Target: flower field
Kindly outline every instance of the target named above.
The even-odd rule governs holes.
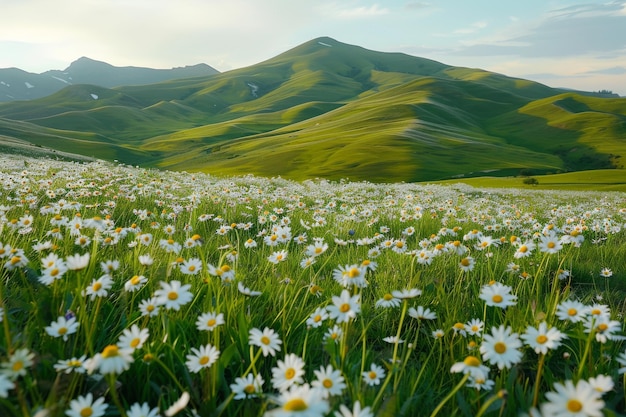
[[[482,189],[462,185],[374,184],[316,180],[300,182],[246,176],[230,178],[142,169],[100,162],[78,163],[4,156],[0,165],[0,416],[140,417],[177,416],[615,416],[625,411],[626,348],[624,322],[626,283],[626,198],[622,193],[583,193]]]

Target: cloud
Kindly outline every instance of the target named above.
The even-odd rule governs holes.
[[[464,34],[462,35],[475,33],[487,27],[487,23],[483,21],[479,21],[481,22],[476,22],[472,24],[468,27],[454,30],[452,33],[455,34]]]
[[[586,71],[585,74],[598,74],[615,75],[619,75],[626,74],[626,67],[622,66],[616,66],[614,67],[596,70]]]
[[[346,9],[341,9],[336,12],[336,17],[342,19],[357,19],[368,18],[385,15],[389,13],[389,9],[385,8],[381,8],[378,4],[374,4],[368,7],[363,6]]]

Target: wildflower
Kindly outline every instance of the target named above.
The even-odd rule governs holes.
[[[396,336],[388,336],[382,339],[384,341],[391,344],[399,344],[404,343],[404,340],[400,339]]]
[[[397,298],[404,300],[411,299],[420,296],[422,293],[422,291],[418,289],[414,288],[409,288],[411,289],[396,290],[392,291],[392,295]]]
[[[419,320],[435,320],[436,318],[436,313],[432,311],[428,308],[424,308],[424,307],[420,305],[416,309],[412,307],[408,309],[408,312],[409,316]]]
[[[145,276],[141,275],[135,275],[127,281],[126,282],[124,286],[125,290],[128,292],[133,292],[139,290],[148,280]]]
[[[575,300],[564,300],[557,306],[556,315],[559,319],[565,321],[569,321],[575,323],[579,322],[583,320],[588,310],[587,306],[580,302]]]
[[[464,325],[464,327],[467,333],[472,336],[481,336],[484,327],[484,323],[481,319],[474,318]]]
[[[535,245],[533,241],[527,241],[522,244],[518,246],[516,251],[514,254],[514,258],[518,259],[530,256],[535,248]]]
[[[161,289],[156,290],[155,294],[158,304],[163,306],[168,309],[173,309],[178,311],[182,305],[185,305],[193,299],[193,294],[188,290],[192,286],[189,284],[181,285],[180,281],[174,280],[169,283],[160,280]]]
[[[336,370],[330,365],[325,367],[321,366],[319,370],[313,371],[317,379],[310,384],[314,387],[319,388],[324,394],[324,398],[331,396],[341,395],[346,386],[344,378],[342,375],[340,370]]]
[[[445,334],[443,330],[441,329],[437,329],[433,331],[432,332],[431,334],[434,339],[441,339],[443,338]]]
[[[62,337],[64,341],[67,341],[70,334],[74,334],[78,330],[79,324],[74,316],[69,319],[66,319],[65,316],[59,316],[57,320],[51,323],[50,326],[45,327],[45,331],[52,337]]]
[[[216,329],[220,325],[225,323],[223,314],[221,313],[217,314],[213,312],[209,312],[199,315],[196,323],[196,327],[201,331],[205,330],[208,331],[212,331]]]
[[[452,365],[450,372],[453,373],[459,373],[468,374],[472,377],[476,379],[487,379],[489,371],[489,368],[481,363],[480,359],[475,356],[467,356],[462,362],[458,362]]]
[[[192,258],[184,261],[179,267],[181,273],[188,275],[197,275],[202,269],[202,261],[197,258]]]
[[[262,387],[264,383],[262,376],[258,373],[255,377],[251,372],[245,377],[239,377],[235,378],[235,382],[229,386],[234,394],[234,400],[239,400],[247,398],[254,398],[258,396],[262,391]]]
[[[290,389],[281,393],[277,400],[279,407],[264,413],[268,417],[322,417],[326,415],[330,408],[329,404],[324,399],[322,394],[317,388],[312,388],[307,384],[299,386],[293,384]]]
[[[512,333],[511,326],[505,328],[502,324],[498,329],[492,327],[491,334],[485,334],[480,349],[484,360],[488,361],[493,364],[497,365],[499,369],[508,368],[521,361],[522,356],[522,352],[516,349],[522,346],[517,333]]]
[[[369,406],[362,408],[358,399],[354,404],[352,410],[351,410],[343,404],[340,404],[339,408],[339,412],[335,412],[335,417],[375,417]]]
[[[375,305],[378,308],[393,308],[397,307],[401,304],[401,300],[400,299],[395,297],[390,293],[386,293],[383,297],[376,302]]]
[[[595,332],[595,340],[601,343],[605,343],[609,340],[622,340],[626,339],[624,336],[614,334],[614,333],[622,330],[622,324],[616,320],[611,320],[609,314],[606,315],[602,315],[586,317],[583,322],[584,322],[585,332],[588,333]]]
[[[362,288],[367,286],[367,282],[365,278],[366,269],[361,266],[362,265],[354,264],[352,265],[348,265],[340,266],[333,271],[333,279],[344,287],[354,286],[358,288]]]
[[[65,414],[69,417],[99,417],[104,415],[108,406],[104,401],[105,401],[104,397],[99,397],[94,402],[92,393],[87,393],[87,396],[80,396],[76,399],[72,400],[69,405],[70,407]]]
[[[258,296],[262,294],[262,292],[258,291],[254,291],[249,288],[245,287],[241,281],[239,282],[238,283],[238,289],[241,294],[248,296]]]
[[[475,263],[474,257],[468,256],[460,260],[459,265],[460,269],[465,272],[468,272],[473,270]]]
[[[288,253],[285,249],[280,251],[273,252],[268,258],[268,261],[273,264],[277,264],[286,260],[287,258]]]
[[[280,345],[283,343],[280,339],[278,334],[274,332],[274,330],[267,327],[266,326],[262,332],[258,329],[254,328],[249,331],[249,344],[257,346],[261,348],[263,353],[263,356],[267,357],[268,355],[275,356],[276,352],[281,350]]]
[[[77,254],[71,255],[66,258],[66,265],[69,270],[80,270],[85,268],[89,265],[90,256],[89,252],[83,255]]]
[[[481,290],[479,297],[485,301],[487,306],[496,306],[504,309],[509,306],[515,305],[517,296],[510,294],[512,287],[504,285],[498,282],[494,283],[489,285],[484,285]]]
[[[586,380],[579,380],[575,386],[572,380],[566,380],[565,384],[557,383],[554,384],[554,391],[547,392],[545,395],[548,401],[541,405],[541,414],[547,416],[581,416],[600,417],[604,415],[602,411],[604,407],[604,402],[601,398],[601,393],[597,392]]]
[[[114,272],[118,270],[120,266],[120,264],[118,260],[108,260],[100,263],[101,269],[104,274],[108,274],[110,275]]]
[[[158,417],[160,416],[158,408],[150,408],[147,402],[141,404],[137,403],[132,404],[129,410],[127,410],[127,417]]]
[[[117,343],[117,345],[120,349],[129,348],[134,351],[134,350],[142,348],[149,336],[149,330],[144,328],[145,329],[141,329],[135,324],[133,324],[130,329],[124,329],[124,330]]]
[[[8,376],[4,374],[0,374],[0,398],[7,398],[8,396],[8,391],[16,387],[14,382],[10,380]]]
[[[235,276],[235,271],[229,265],[225,264],[221,265],[220,267],[216,267],[210,264],[207,265],[209,275],[220,277],[221,280],[224,284],[233,280]]]
[[[73,372],[80,374],[82,374],[86,372],[84,365],[86,358],[86,354],[78,358],[74,357],[67,360],[60,360],[52,367],[58,372],[62,372],[66,374],[69,374]]]
[[[315,241],[314,244],[307,246],[306,250],[305,251],[305,255],[309,257],[316,257],[324,253],[328,248],[328,244],[322,241]]]
[[[539,246],[540,251],[544,253],[553,254],[558,253],[562,248],[562,243],[558,238],[555,233],[549,233],[549,234],[541,236]]]
[[[326,307],[328,311],[331,319],[335,319],[337,324],[338,323],[348,322],[351,318],[355,318],[360,311],[360,294],[350,296],[349,291],[344,289],[339,297],[334,295],[332,298],[333,304]]]
[[[559,347],[562,339],[567,337],[557,329],[553,327],[548,330],[546,322],[541,322],[538,328],[534,328],[533,326],[529,325],[526,330],[526,333],[521,335],[521,339],[538,354],[547,354],[548,350],[553,350]]]
[[[108,290],[113,286],[113,280],[110,275],[106,274],[99,278],[92,281],[90,285],[83,291],[83,296],[90,296],[92,301],[93,300],[98,297],[106,297],[108,294]]]
[[[310,326],[314,328],[320,327],[324,320],[328,319],[328,315],[327,310],[321,307],[318,307],[309,317],[306,322],[307,326]]]
[[[305,269],[310,266],[316,263],[316,261],[315,257],[310,257],[306,258],[303,258],[301,262],[300,263],[301,268]]]
[[[142,316],[146,316],[153,317],[158,315],[160,307],[159,300],[155,297],[145,299],[140,302],[139,307]]]
[[[600,276],[606,278],[608,278],[612,276],[613,274],[612,270],[608,268],[604,267],[600,272]]]
[[[120,348],[116,345],[107,345],[101,353],[97,353],[93,358],[87,360],[84,365],[90,374],[94,372],[97,368],[101,374],[119,374],[128,369],[134,360],[133,355],[133,350],[129,348]]]
[[[470,388],[474,388],[478,390],[485,390],[489,391],[495,386],[495,381],[487,378],[479,377],[475,377],[470,375],[470,376],[466,384],[466,386]]]
[[[186,365],[190,372],[195,373],[199,372],[205,368],[209,368],[218,360],[220,352],[214,346],[207,344],[208,345],[202,346],[198,349],[194,348],[191,348],[191,354],[186,355],[187,360]]]
[[[330,340],[332,340],[336,343],[339,343],[343,335],[343,331],[342,330],[339,326],[335,324],[333,327],[327,330],[324,336],[324,343],[326,343]]]
[[[34,362],[35,354],[31,352],[26,348],[20,348],[15,351],[10,357],[8,361],[2,364],[3,370],[3,374],[13,380],[17,379],[20,376],[25,376],[28,368],[32,366]]]
[[[148,266],[152,265],[154,261],[151,255],[149,254],[143,254],[145,255],[140,255],[138,258],[139,263],[144,266]]]
[[[165,417],[172,417],[182,410],[187,407],[190,397],[189,393],[186,391],[181,394],[180,398],[169,407],[165,412]]]
[[[385,378],[385,370],[381,367],[372,362],[369,371],[363,371],[362,376],[364,381],[367,385],[371,386],[380,385],[381,379]]]
[[[593,388],[598,392],[602,394],[606,393],[610,391],[614,388],[614,383],[613,379],[609,376],[605,375],[596,375],[598,376],[589,378],[589,385]]]
[[[305,362],[295,354],[291,353],[286,355],[284,361],[279,359],[277,362],[277,367],[272,368],[272,386],[282,392],[286,391],[292,384],[303,384],[303,377],[305,373],[304,368]]]

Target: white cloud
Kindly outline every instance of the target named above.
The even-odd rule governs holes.
[[[368,18],[385,15],[389,13],[389,9],[383,7],[381,8],[378,4],[374,4],[368,7],[363,6],[346,9],[341,9],[336,12],[336,17],[342,19],[357,19]]]

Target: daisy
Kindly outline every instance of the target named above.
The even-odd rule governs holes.
[[[309,317],[306,322],[307,326],[311,327],[316,328],[321,326],[324,320],[325,320],[329,317],[327,312],[325,308],[319,307],[309,316]]]
[[[51,285],[54,281],[62,278],[64,274],[68,271],[66,264],[62,259],[58,259],[53,265],[49,266],[42,270],[42,276],[38,277],[39,282],[45,285]]]
[[[202,261],[197,258],[192,258],[185,261],[180,265],[179,264],[179,269],[183,274],[188,275],[197,275],[202,269]]]
[[[160,417],[159,408],[150,408],[147,402],[145,402],[141,404],[138,403],[134,403],[127,412],[127,417]]]
[[[117,345],[120,349],[129,348],[132,350],[141,349],[149,336],[149,330],[144,328],[145,329],[141,329],[135,324],[133,324],[130,329],[124,329],[124,330],[117,343]]]
[[[309,257],[316,257],[324,253],[328,248],[328,244],[322,241],[315,241],[314,244],[307,246],[306,250],[305,251],[305,255]]]
[[[485,334],[480,349],[484,360],[496,365],[501,371],[504,367],[509,368],[513,365],[521,361],[522,357],[522,352],[517,349],[522,346],[517,333],[513,333],[510,326],[505,328],[503,324],[498,328],[493,327],[490,334]]]
[[[380,385],[381,379],[385,379],[385,370],[381,367],[372,362],[369,371],[363,371],[362,376],[364,381],[367,385],[371,386]]]
[[[129,369],[130,365],[134,360],[133,355],[133,350],[129,348],[120,348],[116,345],[107,345],[101,353],[97,353],[94,357],[85,361],[84,365],[90,374],[94,372],[97,368],[100,374],[119,374]]]
[[[268,258],[268,261],[273,264],[277,264],[286,260],[289,253],[285,250],[280,250],[282,251],[277,251],[272,253]]]
[[[549,233],[546,235],[542,235],[540,238],[539,248],[541,252],[550,254],[554,254],[559,252],[562,248],[562,244],[556,235],[556,233]]]
[[[421,289],[411,288],[410,289],[396,290],[392,291],[392,295],[397,298],[404,300],[411,299],[420,296],[422,293]]]
[[[322,417],[326,415],[330,409],[329,405],[323,397],[322,393],[317,388],[312,388],[307,384],[299,386],[293,384],[290,389],[281,393],[277,400],[280,407],[269,411],[263,414],[268,417]]]
[[[187,360],[186,365],[190,372],[197,373],[201,371],[202,369],[209,368],[218,360],[220,353],[214,346],[207,344],[208,345],[202,346],[198,349],[194,348],[191,348],[191,354],[186,355]]]
[[[99,278],[92,281],[90,285],[83,291],[83,296],[90,296],[92,301],[93,300],[98,297],[106,297],[113,284],[113,280],[110,275],[106,274]]]
[[[195,323],[197,328],[201,331],[205,330],[208,331],[212,331],[216,329],[220,325],[225,323],[223,314],[221,313],[217,314],[213,312],[208,312],[200,315]]]
[[[126,282],[124,286],[125,290],[128,292],[133,292],[139,290],[148,280],[145,276],[141,275],[135,275],[127,281]]]
[[[462,362],[458,362],[452,365],[450,372],[453,373],[459,373],[468,374],[472,377],[479,380],[481,379],[485,380],[488,378],[489,368],[481,363],[480,359],[475,356],[467,356]]]
[[[412,307],[408,309],[408,312],[409,316],[419,320],[435,320],[437,316],[436,317],[436,313],[432,311],[428,308],[426,308],[420,305],[416,309]]]
[[[601,393],[597,392],[586,380],[579,380],[575,386],[572,380],[566,380],[565,384],[557,383],[554,384],[554,391],[547,392],[545,395],[548,401],[541,405],[541,414],[547,416],[558,416],[556,417],[577,416],[601,417],[604,415],[602,411],[605,404],[601,397]]]
[[[188,402],[189,404],[190,397],[189,393],[186,391],[181,394],[180,398],[171,405],[164,413],[166,417],[172,417],[187,407]]]
[[[470,375],[470,376],[466,384],[466,386],[470,388],[474,388],[478,390],[482,390],[491,391],[495,384],[495,381],[487,378],[475,377]]]
[[[117,260],[108,260],[100,263],[100,266],[103,273],[111,275],[111,274],[119,269],[120,265],[119,261]]]
[[[158,299],[155,297],[150,298],[142,300],[139,305],[139,308],[142,316],[146,316],[153,317],[158,315],[160,307]]]
[[[254,291],[249,288],[245,287],[241,281],[239,282],[238,283],[238,289],[241,294],[248,296],[258,296],[262,294],[262,292],[258,291]]]
[[[475,263],[474,257],[468,256],[464,258],[459,262],[459,267],[462,271],[467,272],[472,271],[474,267]]]
[[[262,332],[258,329],[254,328],[249,331],[249,344],[257,346],[261,348],[263,353],[263,356],[267,357],[268,355],[275,356],[276,352],[281,350],[280,345],[283,343],[280,339],[278,334],[274,332],[274,330],[267,327],[266,326]]]
[[[324,335],[324,343],[326,343],[330,340],[334,341],[335,343],[339,343],[343,335],[343,331],[342,330],[339,326],[335,324],[332,328],[328,329]]]
[[[480,298],[485,301],[487,306],[496,306],[505,309],[505,308],[516,304],[516,296],[510,293],[512,289],[511,287],[502,284],[498,282],[494,282],[493,284],[485,285],[482,288],[479,297]]]
[[[63,341],[67,341],[70,334],[76,333],[80,324],[76,319],[76,317],[72,317],[68,319],[64,316],[59,316],[57,320],[51,323],[50,326],[45,327],[46,333],[53,337],[63,337]]]
[[[556,315],[559,319],[565,321],[569,321],[575,323],[582,321],[587,313],[588,307],[582,303],[578,301],[574,300],[564,300],[557,306]]]
[[[589,385],[593,388],[598,392],[602,394],[606,393],[614,389],[614,383],[613,379],[609,376],[605,375],[596,375],[598,376],[589,378]]]
[[[339,408],[339,412],[335,412],[335,417],[375,417],[369,406],[362,408],[358,399],[354,404],[352,410],[351,410],[343,404],[340,404]]]
[[[563,339],[567,337],[557,329],[553,327],[548,330],[546,322],[541,322],[538,328],[534,328],[533,326],[529,325],[526,330],[526,333],[521,335],[521,339],[538,354],[547,354],[548,350],[555,350],[560,346],[562,338]]]
[[[383,297],[376,302],[375,305],[378,308],[393,308],[397,307],[401,304],[401,300],[400,299],[395,297],[390,293],[386,293]]]
[[[62,372],[66,374],[69,374],[73,372],[80,374],[85,374],[86,370],[84,366],[84,363],[86,359],[86,354],[78,358],[74,357],[67,360],[60,360],[52,367],[58,372]]]
[[[334,295],[332,298],[333,304],[326,307],[328,311],[331,319],[335,319],[337,324],[338,323],[348,322],[351,318],[355,318],[360,311],[360,294],[350,296],[349,291],[344,289],[339,297]]]
[[[87,416],[92,417],[100,417],[104,415],[108,406],[104,401],[105,401],[104,397],[99,397],[94,402],[92,393],[87,393],[87,396],[80,396],[76,399],[72,400],[69,405],[71,407],[64,413],[69,417],[83,417]]]
[[[234,400],[239,400],[247,398],[254,398],[258,396],[258,394],[262,393],[262,387],[264,383],[262,376],[258,373],[255,377],[251,372],[245,377],[239,377],[235,378],[235,382],[229,386],[234,394]]]
[[[484,328],[484,323],[481,319],[474,318],[465,324],[464,326],[467,333],[472,336],[481,336],[482,332]]]
[[[193,299],[193,295],[189,290],[192,286],[189,284],[181,285],[180,281],[174,280],[169,283],[160,280],[161,289],[156,290],[154,294],[157,299],[158,304],[163,306],[167,309],[173,309],[178,311],[182,305],[185,305]]]
[[[365,274],[367,270],[360,265],[356,264],[348,265],[340,266],[333,271],[333,279],[344,287],[354,286],[360,288],[367,287],[367,282],[365,278]]]
[[[535,248],[535,244],[534,242],[529,240],[518,246],[516,251],[514,254],[514,258],[518,259],[530,256]]]
[[[608,268],[604,267],[600,272],[600,276],[606,278],[608,278],[612,276],[613,274],[612,270]]]
[[[312,386],[320,389],[324,394],[324,398],[328,398],[328,396],[332,396],[341,395],[346,386],[344,378],[342,375],[340,370],[335,370],[330,364],[326,367],[320,367],[320,369],[315,371],[316,380],[311,383]]]
[[[154,261],[150,254],[143,254],[145,255],[140,255],[138,258],[139,263],[144,266],[148,266],[152,265]]]
[[[304,368],[305,363],[301,358],[296,355],[291,353],[286,355],[284,361],[279,359],[277,362],[277,367],[272,368],[272,377],[271,381],[274,388],[282,392],[286,391],[292,384],[301,384],[304,382],[303,377],[305,373]]]
[[[3,372],[1,373],[13,380],[17,379],[20,376],[25,376],[27,372],[27,368],[31,367],[34,362],[35,354],[30,352],[27,348],[20,348],[15,351],[9,358],[8,362],[2,363]]]
[[[8,391],[16,387],[14,382],[10,380],[8,376],[3,374],[0,374],[0,398],[7,398],[8,396]]]

